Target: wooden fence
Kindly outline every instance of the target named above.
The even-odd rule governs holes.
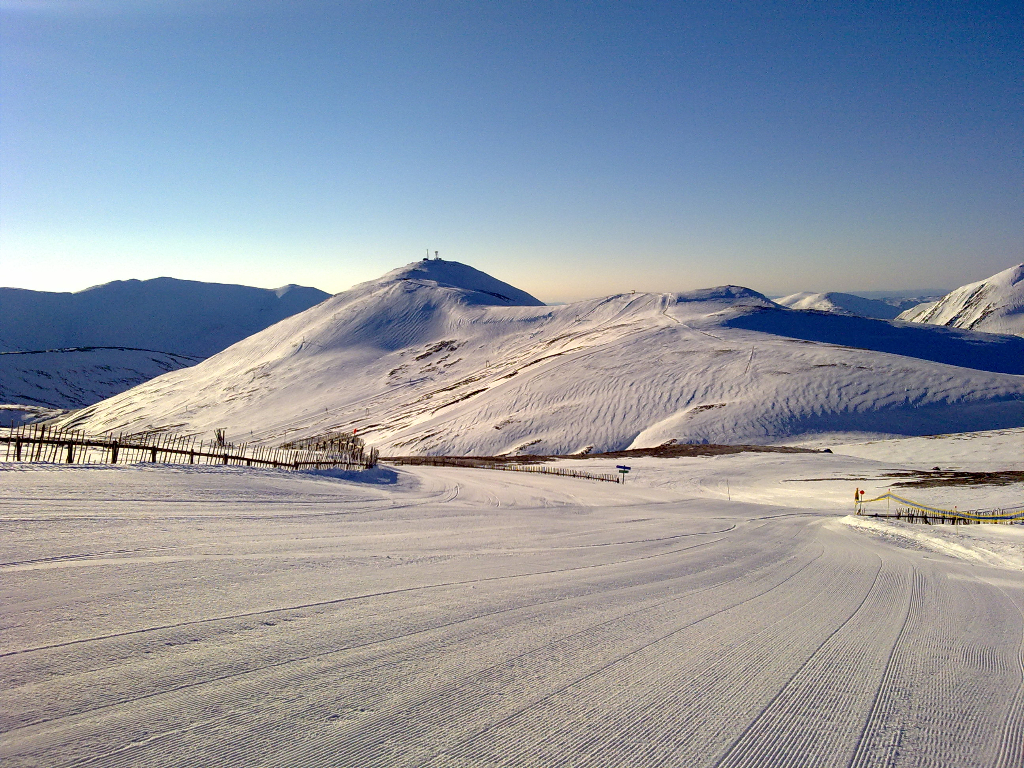
[[[619,483],[621,479],[616,475],[590,473],[578,470],[556,467],[545,467],[532,464],[508,463],[499,463],[491,461],[478,461],[471,458],[431,457],[389,457],[383,460],[392,465],[418,465],[475,468],[488,469],[504,471],[533,473]]]
[[[296,440],[282,444],[279,448],[286,449],[319,451],[331,453],[362,452],[364,443],[362,439],[351,432],[338,432],[334,431]]]
[[[373,467],[377,460],[377,450],[372,448],[367,451],[362,441],[352,441],[345,451],[279,448],[244,443],[237,445],[214,440],[197,442],[195,436],[152,433],[91,436],[77,430],[55,428],[43,424],[21,426],[0,431],[0,453],[5,461],[108,464],[145,462],[156,463],[209,464],[274,467],[286,469],[331,468],[360,469]]]

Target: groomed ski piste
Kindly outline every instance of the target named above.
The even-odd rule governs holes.
[[[914,470],[1020,471],[1024,430],[1007,429],[967,434],[855,442],[825,441],[834,453],[748,453],[679,459],[635,458],[625,484],[458,468],[383,466],[364,474],[289,472],[228,467],[4,464],[0,469],[0,762],[5,766],[460,766],[659,766],[922,766],[1020,768],[1024,759],[1024,525],[914,526],[851,516],[855,486],[877,495]],[[1022,503],[1019,484],[902,488],[900,492],[924,503],[966,509]],[[621,459],[595,457],[560,462],[596,472],[612,472]]]

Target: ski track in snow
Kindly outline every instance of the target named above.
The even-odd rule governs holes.
[[[632,462],[638,476],[623,486],[574,479],[451,468],[409,467],[361,484],[320,474],[232,468],[0,466],[0,762],[5,766],[473,766],[732,766],[930,766],[1011,768],[1024,761],[1024,572],[913,545],[912,539],[843,523],[834,488],[852,486],[849,473],[880,473],[879,461],[838,455],[737,456],[709,460]],[[721,476],[732,477],[733,502],[720,491]],[[796,484],[803,506],[787,495]]]

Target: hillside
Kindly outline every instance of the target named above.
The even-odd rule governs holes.
[[[1024,262],[983,280],[962,286],[951,292],[937,301],[921,304],[900,314],[898,319],[904,321],[989,332],[1024,336]]]
[[[290,285],[275,290],[165,278],[117,281],[72,293],[44,292],[13,288],[0,288],[0,351],[32,351],[87,347],[121,347],[156,350],[203,359],[289,316],[305,310],[326,299],[329,294],[314,288]]]
[[[418,262],[340,294],[242,342],[192,368],[168,374],[84,410],[67,421],[90,431],[160,429],[208,433],[221,426],[233,437],[273,443],[332,430],[357,430],[386,453],[456,454],[555,453],[649,447],[668,442],[766,443],[815,433],[844,431],[914,435],[1024,425],[1024,339],[783,309],[749,288],[725,287],[683,294],[624,294],[559,306],[544,306],[530,296],[460,264]]]
[[[846,293],[832,292],[821,293],[801,292],[774,300],[778,304],[792,309],[813,310],[880,319],[894,319],[903,311],[919,304],[919,300],[902,298],[884,299],[872,299]]]
[[[161,374],[189,366],[278,321],[317,304],[329,295],[317,289],[291,285],[274,290],[162,278],[144,281],[133,280],[108,283],[75,293],[43,292],[0,287],[0,404],[14,404],[64,409],[81,408],[117,394]]]
[[[103,400],[165,373],[194,365],[199,358],[141,349],[100,347],[85,347],[35,352],[0,352],[0,403],[60,409],[77,409]]]

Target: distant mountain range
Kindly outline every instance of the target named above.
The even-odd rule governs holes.
[[[0,351],[33,351],[85,347],[122,347],[158,350],[179,355],[205,358],[283,319],[318,304],[330,295],[318,289],[293,285],[270,289],[163,278],[115,281],[73,293],[44,292],[13,288],[0,288]]]
[[[229,436],[272,444],[335,430],[356,431],[387,454],[456,454],[564,453],[648,447],[673,442],[765,443],[829,432],[920,434],[1024,426],[1024,338],[786,308],[747,288],[728,286],[680,294],[622,294],[557,306],[545,306],[528,294],[463,264],[435,260],[416,262],[337,295],[248,338],[197,365],[164,375],[78,412],[62,421],[92,432],[162,430],[208,434],[225,427]]]
[[[192,365],[285,318],[314,306],[330,295],[317,289],[291,285],[275,290],[162,278],[144,281],[134,280],[112,282],[75,293],[44,292],[0,287],[0,403],[64,409],[80,408],[114,395],[161,374]],[[19,419],[29,418],[29,411],[12,412]]]
[[[902,312],[934,297],[918,297],[912,298],[900,297],[873,299],[845,293],[833,292],[819,293],[801,292],[774,300],[780,305],[793,309],[822,311],[880,319],[894,319]]]
[[[839,314],[920,323],[993,333],[1024,335],[1024,264],[1019,264],[986,279],[963,286],[941,296],[901,297],[894,296],[871,298],[836,292],[820,293],[802,292],[776,299],[776,303],[792,309],[821,311]]]

